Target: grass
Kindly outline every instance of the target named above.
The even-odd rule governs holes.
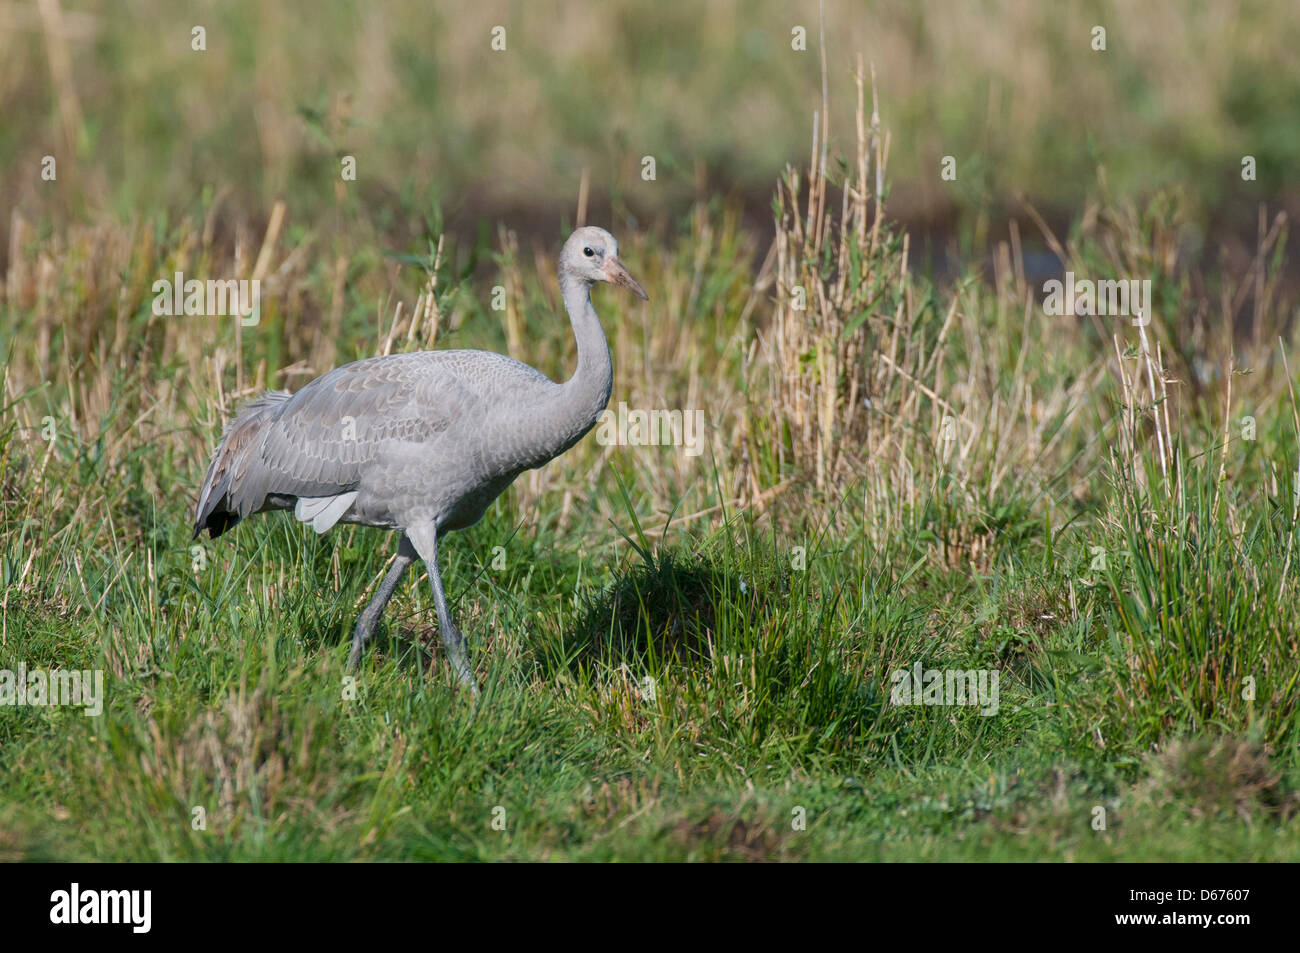
[[[1103,172],[1068,235],[1042,232],[1064,266],[1098,278],[1151,278],[1151,322],[1046,316],[1011,244],[999,251],[995,273],[934,284],[908,267],[911,240],[886,211],[887,133],[871,115],[872,87],[858,71],[860,131],[846,159],[787,171],[777,183],[771,246],[724,200],[701,200],[666,236],[623,232],[621,256],[653,296],[648,306],[597,291],[616,366],[615,397],[634,407],[704,409],[709,439],[698,458],[671,447],[603,447],[592,437],[518,484],[441,549],[444,579],[485,690],[477,703],[456,688],[441,657],[427,583],[407,579],[355,681],[343,669],[352,624],[394,550],[391,536],[347,526],[318,538],[281,514],[251,519],[217,542],[190,540],[192,496],[225,416],[263,386],[293,386],[353,356],[424,347],[485,347],[514,354],[558,378],[573,366],[573,343],[558,310],[550,243],[528,262],[525,242],[504,229],[469,243],[423,230],[395,243],[364,229],[346,241],[312,219],[266,230],[214,197],[192,212],[13,230],[2,300],[0,454],[0,668],[100,668],[107,684],[101,717],[65,707],[0,707],[0,858],[36,860],[1300,860],[1297,677],[1300,554],[1294,553],[1297,422],[1287,363],[1294,350],[1296,303],[1279,277],[1286,220],[1265,218],[1257,251],[1243,267],[1205,270],[1181,242],[1190,210],[1173,191],[1118,198]],[[151,281],[176,272],[263,276],[265,305],[260,324],[153,315]],[[964,705],[898,705],[891,675],[915,667],[997,673],[997,714]]]

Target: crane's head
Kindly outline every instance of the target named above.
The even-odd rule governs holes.
[[[626,288],[643,300],[648,300],[648,296],[640,284],[631,277],[618,258],[618,243],[610,233],[598,227],[587,226],[575,230],[566,242],[560,254],[559,267],[561,275],[568,274],[589,284],[596,282],[609,282]]]

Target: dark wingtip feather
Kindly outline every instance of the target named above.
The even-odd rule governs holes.
[[[207,529],[210,538],[215,539],[221,536],[229,529],[239,522],[239,518],[234,514],[220,510],[216,510],[206,515],[204,522],[196,523],[192,539],[197,539],[203,530]]]

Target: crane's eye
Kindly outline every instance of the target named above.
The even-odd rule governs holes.
[[[591,247],[587,246],[583,250],[584,255],[588,257],[594,257],[594,252]]]

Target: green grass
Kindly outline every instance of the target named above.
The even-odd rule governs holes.
[[[599,446],[593,435],[501,496],[480,523],[439,546],[443,579],[484,688],[477,701],[453,682],[441,654],[428,582],[410,573],[354,679],[343,669],[353,624],[396,545],[392,535],[346,526],[319,538],[283,513],[253,518],[219,540],[190,540],[193,496],[226,416],[264,386],[296,387],[325,368],[388,348],[479,347],[511,353],[558,379],[574,367],[573,340],[556,307],[553,234],[536,251],[507,230],[443,236],[429,169],[413,163],[392,196],[345,189],[333,209],[290,191],[290,223],[268,238],[261,181],[222,197],[219,176],[180,165],[193,208],[144,175],[80,208],[44,207],[31,227],[14,218],[0,307],[0,667],[97,669],[105,673],[105,711],[0,705],[0,860],[1300,860],[1299,555],[1295,547],[1297,420],[1288,363],[1296,351],[1296,299],[1283,280],[1285,227],[1267,233],[1247,266],[1207,268],[1187,247],[1200,207],[1178,188],[1136,198],[1098,174],[1057,252],[1067,267],[1095,278],[1151,278],[1152,323],[1048,317],[1016,266],[936,284],[908,269],[905,231],[875,215],[881,129],[872,126],[842,168],[865,202],[840,202],[841,179],[788,174],[773,205],[779,255],[763,265],[772,227],[747,222],[735,197],[703,193],[686,214],[620,230],[621,256],[652,296],[645,306],[602,289],[595,294],[616,366],[613,403],[706,411],[706,450]],[[161,276],[249,275],[265,242],[267,287],[261,324],[152,315],[151,283]],[[917,666],[998,674],[996,714],[965,705],[898,705],[892,675]],[[163,124],[190,87],[180,83],[86,134],[96,146],[139,124]],[[241,20],[235,44],[203,64],[218,78],[251,61],[261,33]],[[431,84],[460,67],[403,47],[388,68]],[[830,226],[803,232],[809,190],[825,200]],[[102,39],[110,66],[131,41],[115,31]],[[324,62],[327,29],[295,55]],[[482,169],[509,168],[451,141]],[[452,162],[440,186],[474,181]],[[394,119],[382,132],[400,142],[413,132]],[[230,116],[214,114],[209,135],[228,135]],[[654,47],[658,67],[686,52]],[[145,73],[180,68],[161,55]],[[305,164],[299,184],[327,179]],[[578,110],[554,89],[546,102]],[[1285,153],[1295,124],[1276,133]]]
[[[96,667],[108,671],[108,707],[99,719],[68,709],[3,708],[0,728],[5,856],[32,859],[218,860],[479,859],[927,859],[931,860],[1300,859],[1295,825],[1294,597],[1275,598],[1277,540],[1248,529],[1244,551],[1208,526],[1201,549],[1168,551],[1173,566],[1154,566],[1139,540],[1119,538],[1140,556],[1113,562],[1091,609],[1065,625],[1030,618],[1052,602],[1065,573],[1045,567],[1042,536],[1024,539],[978,575],[905,564],[856,533],[809,544],[803,571],[792,568],[789,538],[740,515],[666,549],[640,536],[632,511],[619,522],[635,549],[609,527],[605,544],[583,557],[572,532],[512,531],[517,515],[505,504],[446,547],[445,576],[485,685],[478,702],[455,688],[436,650],[424,581],[405,585],[351,693],[342,667],[356,606],[392,544],[373,530],[345,530],[318,540],[283,516],[255,519],[215,545],[203,572],[190,570],[186,526],[175,505],[153,512],[160,536],[146,545],[100,554],[73,542],[36,551],[34,571],[58,584],[9,606],[0,666]],[[1001,669],[1000,713],[987,719],[971,709],[891,706],[886,674],[919,658],[929,667]],[[1202,680],[1207,661],[1226,673],[1261,672],[1256,701],[1235,704],[1235,680],[1218,696]],[[1218,580],[1202,596],[1164,603],[1179,581]],[[1202,614],[1230,626],[1234,638],[1208,651],[1195,634],[1218,631]],[[1261,571],[1260,590],[1237,584],[1244,560]],[[493,545],[506,545],[506,570],[488,569]],[[1190,519],[1208,519],[1208,500],[1191,501]],[[142,547],[152,554],[152,574],[136,569]],[[1091,828],[1096,808],[1106,809],[1106,831]],[[206,812],[206,830],[191,829],[196,807]]]

